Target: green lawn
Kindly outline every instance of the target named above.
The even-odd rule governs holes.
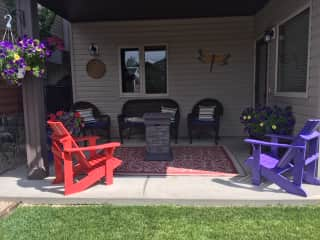
[[[300,239],[320,239],[320,207],[303,207],[299,208],[283,207],[257,208],[209,208],[177,207],[125,207],[103,206],[76,206],[74,207],[20,207],[10,216],[0,220],[0,239],[9,240],[29,239],[34,240],[39,239],[43,240],[52,239],[123,239],[127,240],[142,239],[162,240],[167,239],[179,239],[184,240],[193,239],[197,240],[208,239],[212,240],[235,239],[284,239]]]

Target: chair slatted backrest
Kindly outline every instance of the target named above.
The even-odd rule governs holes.
[[[320,119],[311,119],[306,122],[306,123],[302,129],[293,140],[291,144],[295,146],[302,146],[306,147],[306,143],[304,139],[301,137],[303,136],[307,137],[312,135],[319,127],[320,123]],[[281,168],[284,167],[291,162],[294,157],[295,157],[296,151],[295,149],[289,149],[283,156],[279,162],[277,166]],[[314,150],[318,151],[317,146],[314,146]],[[318,140],[316,140],[316,145],[319,145],[318,144]],[[314,141],[312,144],[315,145]]]
[[[194,105],[192,109],[192,113],[197,116],[199,115],[199,106],[215,106],[215,110],[214,113],[215,117],[219,116],[219,117],[223,115],[224,110],[223,106],[221,102],[215,99],[207,98],[201,100]]]
[[[93,116],[97,119],[101,117],[101,113],[97,107],[93,104],[89,102],[84,101],[81,101],[74,103],[72,106],[70,111],[73,112],[75,112],[79,110],[88,109],[92,109]]]
[[[176,116],[177,120],[181,119],[180,118],[180,113],[179,106],[177,102],[171,99],[136,99],[132,100],[129,100],[125,102],[122,108],[122,114],[123,114],[128,117],[143,117],[144,113],[153,112],[159,112],[161,111],[161,107],[176,108],[177,109]]]
[[[52,138],[53,146],[53,154],[56,154],[57,157],[62,158],[62,154],[58,154],[60,153],[58,152],[62,153],[64,147],[80,148],[76,142],[69,132],[64,126],[62,122],[56,121],[47,121],[48,125],[49,125],[53,132]],[[81,166],[88,169],[90,166],[87,161],[85,154],[81,151],[74,153],[75,158]]]

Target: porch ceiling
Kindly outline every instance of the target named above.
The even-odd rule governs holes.
[[[253,15],[263,8],[269,0],[202,0],[198,1],[192,0],[182,2],[178,0],[163,0],[159,1],[141,0],[137,1],[127,0],[118,0],[114,1],[98,0],[38,0],[39,3],[48,8],[54,11],[59,15],[72,22],[105,21],[137,20],[158,19],[198,18],[199,17],[216,17],[239,16],[248,16]]]

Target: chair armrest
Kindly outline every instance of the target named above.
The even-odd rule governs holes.
[[[320,135],[320,133],[317,131],[313,132],[312,134],[308,135],[300,135],[300,137],[306,141],[310,141],[311,140],[319,137]]]
[[[295,138],[292,136],[283,135],[271,134],[266,134],[268,135],[264,135],[267,137],[281,139],[288,140],[292,140]]]
[[[103,144],[100,145],[84,147],[74,148],[68,148],[64,149],[64,152],[71,153],[85,151],[83,152],[89,151],[93,151],[106,149],[119,147],[121,143],[115,142],[111,143]]]
[[[95,140],[95,141],[101,138],[98,136],[86,136],[82,137],[74,138],[76,142],[83,142],[91,140]]]
[[[284,144],[268,142],[252,139],[245,139],[245,142],[248,143],[256,145],[271,146],[282,148],[294,148],[303,149],[306,147],[302,146],[296,146],[288,144]]]

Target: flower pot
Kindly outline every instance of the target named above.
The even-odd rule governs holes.
[[[26,72],[26,68],[24,67],[25,68],[20,68],[18,69],[17,78],[19,79],[23,79],[25,76]]]

